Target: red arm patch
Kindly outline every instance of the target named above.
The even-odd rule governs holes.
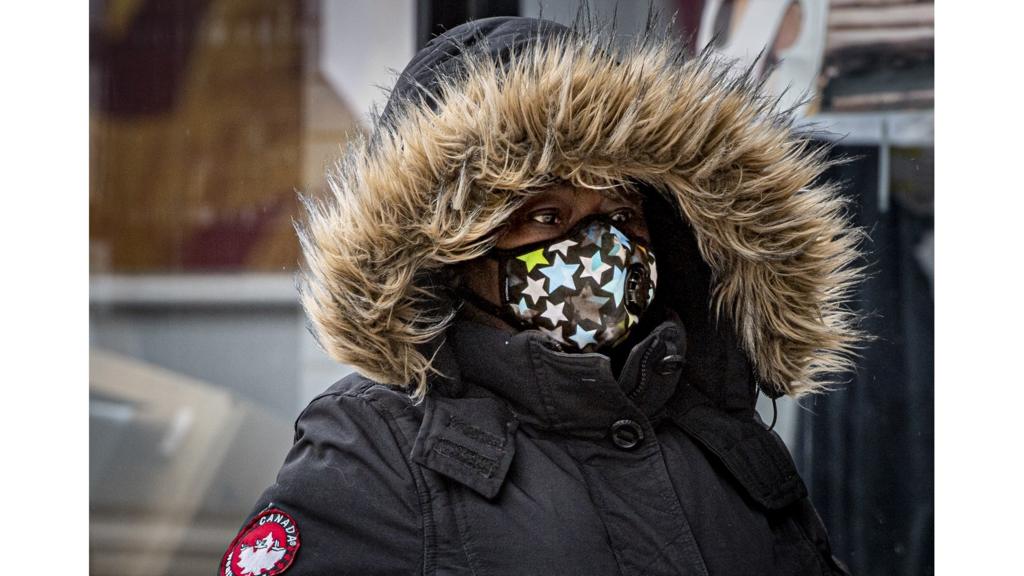
[[[221,576],[273,576],[283,573],[291,566],[300,545],[298,526],[291,516],[279,509],[271,507],[257,514],[236,536],[228,548],[221,562]]]

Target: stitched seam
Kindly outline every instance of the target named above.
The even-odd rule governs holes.
[[[693,438],[697,440],[699,444],[716,456],[717,460],[729,471],[733,479],[756,501],[761,505],[767,507],[768,502],[765,501],[763,494],[751,494],[749,489],[743,480],[746,476],[735,465],[727,455],[732,447],[721,450],[711,442],[704,438],[699,429],[692,426],[690,422],[685,420],[676,423]]]
[[[536,382],[536,389],[541,397],[542,403],[546,417],[545,425],[549,423],[552,427],[557,429],[561,423],[552,401],[548,393],[549,382],[547,382],[547,375],[545,370],[539,370],[538,367],[542,366],[542,362],[539,358],[541,344],[534,340],[529,341],[529,354],[527,355],[530,363],[530,373],[534,378]]]
[[[461,487],[457,487],[449,492],[450,498],[454,504],[456,521],[456,528],[459,534],[459,538],[462,550],[465,555],[467,565],[471,574],[475,576],[479,573],[476,565],[479,563],[475,553],[471,549],[472,528],[469,523],[469,515],[464,501],[466,493],[465,489]]]
[[[666,557],[666,551],[688,535],[685,533],[680,533],[668,543],[655,551],[656,556],[650,560],[647,564],[640,568],[640,572],[646,572],[652,565]],[[708,572],[703,557],[703,552],[700,548],[694,536],[694,542],[696,549],[697,555],[700,560],[703,571],[703,575],[707,576]],[[692,531],[689,535],[693,536]]]
[[[486,478],[491,478],[499,462],[495,459],[484,456],[470,449],[460,445],[442,437],[435,444],[432,450],[433,452],[454,460],[463,465],[474,469],[482,476]]]
[[[701,576],[708,576],[708,571],[704,557],[704,553],[683,508],[682,504],[672,484],[670,471],[668,469],[662,448],[652,427],[652,436],[651,443],[656,449],[661,470],[665,472],[662,480],[668,479],[667,486],[661,486],[662,489],[658,491],[667,508],[671,510],[676,519],[677,528],[680,532],[670,543],[663,546],[656,551],[656,555],[640,570],[644,571],[666,556],[666,550],[688,536],[697,560],[701,569]]]
[[[450,415],[448,423],[448,427],[453,428],[468,438],[489,446],[497,448],[503,448],[506,443],[506,439],[490,433],[480,428],[464,422],[452,415]]]
[[[298,424],[302,419],[314,403],[326,398],[335,398],[344,396],[349,397],[356,397],[365,399],[363,396],[368,389],[374,385],[373,381],[360,377],[356,377],[360,380],[359,384],[350,389],[346,390],[325,391],[314,397],[299,414],[293,423],[293,444],[298,441]]]
[[[619,548],[615,546],[611,534],[604,516],[601,512],[602,509],[609,509],[605,499],[599,490],[593,489],[589,472],[580,461],[572,444],[566,446],[566,452],[570,457],[572,462],[577,466],[587,495],[595,509],[596,515],[603,529],[607,545],[611,551],[620,575],[626,574],[627,570],[620,552]]]
[[[803,524],[795,518],[792,512],[788,518],[796,527],[801,536],[801,544],[804,546],[805,550],[809,550],[817,562],[823,576],[827,576],[835,573],[828,564],[822,553],[818,548],[813,540],[804,528]]]
[[[734,448],[744,440],[730,441],[728,446],[720,448],[705,438],[701,432],[699,426],[694,426],[692,422],[681,417],[675,423],[702,446],[716,456],[719,462],[729,471],[733,478],[755,502],[768,509],[777,509],[781,500],[782,487],[788,487],[796,483],[799,479],[799,474],[791,470],[788,474],[780,475],[781,479],[779,486],[769,486],[759,478],[745,473],[742,466],[737,466],[728,455],[737,453]],[[779,454],[773,454],[774,450],[766,449],[774,465],[778,463]],[[751,435],[745,433],[744,438]],[[743,456],[741,451],[738,456]]]
[[[354,397],[361,399],[384,420],[385,424],[391,432],[403,460],[412,475],[417,492],[421,513],[421,525],[423,529],[423,575],[430,575],[436,573],[436,556],[437,552],[436,533],[436,522],[434,518],[432,508],[433,504],[431,495],[421,471],[409,458],[411,451],[411,444],[401,427],[394,421],[391,411],[379,404],[378,400],[360,394]],[[398,440],[400,435],[402,442]]]

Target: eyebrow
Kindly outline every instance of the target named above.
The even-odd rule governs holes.
[[[602,195],[604,199],[625,203],[636,206],[642,206],[643,195],[637,191],[618,189],[612,189],[614,190],[602,191]]]

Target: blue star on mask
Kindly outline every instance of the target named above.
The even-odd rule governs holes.
[[[628,238],[621,231],[614,227],[609,227],[611,234],[615,236],[618,240],[625,248],[629,249],[631,248],[631,244]]]
[[[600,246],[602,237],[604,233],[604,229],[597,225],[591,225],[586,229],[584,245],[588,245],[590,244]]]
[[[628,257],[627,251],[620,242],[615,242],[611,247],[608,252],[610,256],[618,259],[624,266]]]
[[[624,295],[624,284],[625,276],[624,269],[617,266],[613,267],[613,278],[600,288],[613,296],[616,306],[620,305]]]
[[[595,344],[597,343],[594,337],[597,331],[598,330],[586,330],[582,328],[582,326],[577,325],[575,334],[574,334],[568,338],[574,341],[580,349],[582,349],[589,344]]]
[[[550,266],[540,268],[540,272],[549,279],[548,292],[553,294],[559,287],[564,286],[570,290],[576,290],[575,283],[573,279],[573,275],[580,266],[579,264],[568,265],[562,260],[561,255],[555,255],[555,263]]]
[[[527,304],[525,297],[524,297],[519,300],[518,308],[521,317],[526,317],[526,316],[530,310],[529,306]]]

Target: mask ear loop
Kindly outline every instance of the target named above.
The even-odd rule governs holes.
[[[502,314],[502,308],[485,299],[474,292],[461,286],[456,293],[464,300],[471,303],[478,308],[483,311],[494,316],[501,317],[505,319]]]

